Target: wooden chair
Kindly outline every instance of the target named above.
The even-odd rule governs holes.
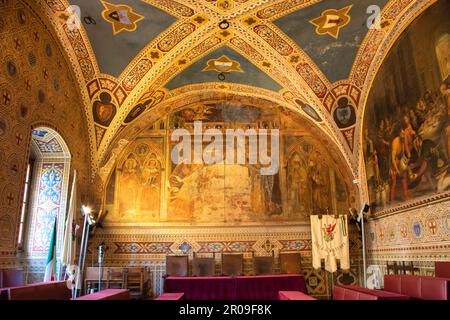
[[[414,266],[412,261],[408,262],[409,261],[402,261],[399,268],[400,272],[400,274],[404,274],[404,275],[408,274],[411,275],[420,274],[420,269]]]
[[[183,277],[188,276],[188,266],[189,260],[187,255],[177,255],[173,256],[167,255],[166,258],[166,276],[178,276]]]
[[[301,256],[300,252],[280,252],[279,255],[280,269],[280,273],[285,274],[301,274],[302,270],[301,269]]]
[[[124,283],[124,289],[130,289],[130,296],[133,298],[141,299],[145,297],[148,290],[148,284],[146,280],[145,273],[146,272],[145,268],[125,268],[124,273],[125,282]]]
[[[85,272],[84,283],[85,294],[89,294],[90,290],[93,289],[98,289],[99,273],[99,268],[97,267],[87,267]],[[101,283],[103,289],[104,282],[105,283],[107,283],[108,279],[108,268],[102,268]]]
[[[255,275],[267,275],[274,274],[274,253],[272,250],[272,255],[270,256],[255,256],[254,251],[253,254],[253,268]]]
[[[396,261],[392,262],[387,262],[387,272],[388,276],[390,274],[397,275],[399,271],[399,266],[398,266]]]
[[[227,276],[239,276],[243,274],[243,254],[239,254],[223,253],[222,256],[222,275]]]
[[[194,251],[194,254],[192,262],[192,276],[214,276],[215,274],[215,253],[213,253],[213,257],[198,257]]]
[[[124,289],[125,283],[125,275],[124,268],[118,267],[111,267],[107,269],[107,275],[108,273],[107,280],[107,288],[105,289]]]

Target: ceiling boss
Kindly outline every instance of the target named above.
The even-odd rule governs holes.
[[[350,22],[351,18],[348,13],[351,9],[353,5],[350,5],[338,10],[334,9],[325,10],[320,16],[314,19],[310,20],[310,23],[316,26],[316,34],[323,35],[327,34],[337,39],[339,35],[340,29],[346,26]]]
[[[137,26],[137,22],[145,18],[144,17],[134,12],[132,8],[126,5],[116,5],[109,3],[105,1],[101,1],[102,5],[106,8],[101,14],[103,19],[112,24],[113,28],[113,34],[115,35],[119,33],[124,30],[131,32],[136,30]]]

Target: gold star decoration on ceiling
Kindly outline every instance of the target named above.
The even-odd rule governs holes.
[[[134,12],[132,8],[126,5],[121,4],[117,5],[112,4],[101,0],[102,5],[106,8],[101,13],[103,19],[108,22],[112,24],[113,28],[113,34],[115,35],[119,33],[124,30],[131,32],[137,30],[137,22],[145,18],[144,17]]]
[[[210,71],[215,71],[219,73],[232,72],[243,72],[238,61],[233,60],[224,55],[217,59],[215,59],[209,60],[206,67],[202,70],[203,72]]]
[[[321,16],[318,17],[309,21],[312,24],[316,26],[316,34],[323,35],[327,34],[337,39],[339,35],[340,30],[347,25],[351,21],[351,16],[347,13],[352,9],[352,4],[341,9],[329,9],[322,12]]]

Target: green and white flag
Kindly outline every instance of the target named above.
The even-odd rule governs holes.
[[[49,250],[46,267],[44,279],[44,283],[45,282],[55,281],[55,274],[56,274],[55,270],[56,266],[56,229],[57,225],[56,223],[57,221],[55,216],[55,220],[52,233],[50,245]]]

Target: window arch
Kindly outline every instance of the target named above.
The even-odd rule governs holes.
[[[44,126],[32,129],[30,152],[27,174],[25,182],[21,215],[21,226],[19,243],[23,243],[22,247],[28,257],[35,259],[46,258],[49,248],[54,219],[57,218],[57,234],[56,253],[58,258],[62,246],[63,238],[63,233],[65,218],[67,203],[71,156],[70,152],[62,136],[53,129]]]

